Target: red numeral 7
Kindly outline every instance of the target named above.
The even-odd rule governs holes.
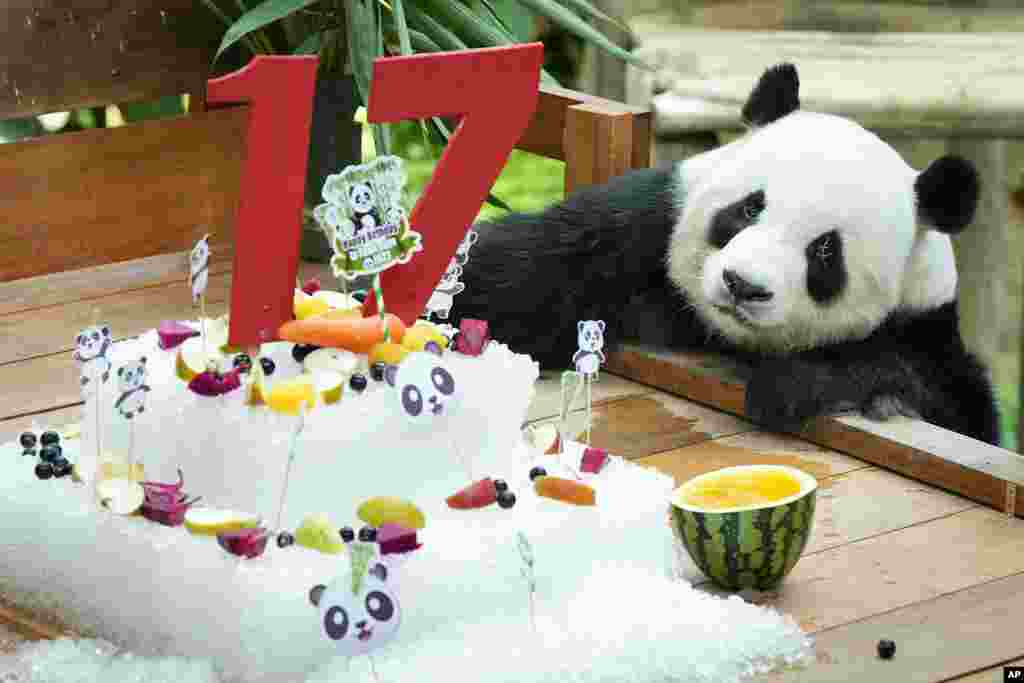
[[[380,274],[386,309],[411,325],[423,312],[428,299],[476,217],[488,193],[530,121],[536,106],[543,55],[542,43],[377,59],[374,66],[367,116],[369,122],[376,123],[441,116],[461,116],[461,120],[410,217],[411,227],[423,235],[423,250],[405,264],[396,265]],[[363,311],[369,315],[377,313],[375,297],[368,297]]]
[[[248,347],[276,340],[279,326],[293,317],[293,295],[297,267],[314,89],[318,60],[316,56],[256,56],[245,68],[208,82],[207,99],[212,104],[247,102],[251,105],[246,158],[241,179],[234,246],[229,342],[233,346]]]

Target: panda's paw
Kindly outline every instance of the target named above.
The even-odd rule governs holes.
[[[886,394],[876,394],[867,400],[860,412],[869,419],[877,421],[884,421],[894,417],[906,417],[916,419],[920,419],[919,413],[898,396]]]
[[[809,420],[822,414],[823,408],[820,399],[820,391],[826,378],[821,375],[821,371],[811,365],[786,361],[768,361],[760,364],[752,373],[747,383],[745,398],[745,414],[748,419],[764,427],[777,431],[799,431]]]

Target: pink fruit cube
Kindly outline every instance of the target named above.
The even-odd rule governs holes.
[[[377,541],[380,547],[380,555],[397,554],[410,552],[419,549],[422,545],[417,542],[417,535],[416,530],[407,528],[401,525],[392,523],[385,523],[380,526],[377,532]]]
[[[608,461],[608,454],[604,449],[589,447],[585,449],[582,457],[580,471],[588,473],[598,474]]]
[[[462,319],[460,323],[459,334],[456,341],[456,350],[460,353],[467,355],[476,356],[482,354],[490,340],[489,329],[487,321],[475,319]]]

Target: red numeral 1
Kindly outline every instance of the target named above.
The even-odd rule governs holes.
[[[215,104],[248,102],[251,110],[236,225],[230,318],[229,343],[234,346],[248,347],[276,340],[279,326],[293,317],[293,294],[297,269],[313,99],[318,59],[314,56],[256,56],[245,68],[208,82],[208,103]]]
[[[405,264],[397,265],[381,273],[381,281],[386,309],[411,325],[423,312],[427,301],[476,217],[488,193],[530,121],[536,106],[543,55],[541,42],[511,46],[377,59],[374,66],[367,116],[374,123],[435,116],[462,116],[459,124],[410,217],[411,227],[423,235],[423,250]],[[369,315],[377,313],[375,297],[368,297],[363,311]]]

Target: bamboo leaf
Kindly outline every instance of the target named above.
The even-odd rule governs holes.
[[[354,78],[363,106],[367,106],[370,89],[373,61],[376,57],[376,46],[378,33],[375,8],[368,6],[370,0],[345,0],[347,35],[347,49]]]
[[[213,0],[202,0],[203,4],[217,17],[223,22],[226,28],[230,28],[234,21],[229,17],[226,14]]]
[[[486,21],[482,19],[466,6],[456,0],[419,0],[419,4],[423,10],[451,29],[473,47],[491,47],[511,44],[516,42],[505,37],[503,33]]]
[[[560,0],[563,4],[567,5],[576,10],[578,14],[602,20],[615,25],[615,26],[628,33],[629,29],[624,23],[599,10],[587,0]]]
[[[401,55],[412,55],[411,39],[408,26],[406,22],[403,0],[392,0],[392,13],[396,27],[399,39],[400,51]]]
[[[443,51],[441,47],[422,32],[410,29],[409,33],[412,45],[416,52],[438,52]]]
[[[320,31],[309,36],[298,46],[293,50],[293,54],[298,55],[305,55],[318,54],[321,48],[323,35]]]
[[[459,37],[431,16],[418,8],[414,2],[410,2],[405,8],[409,21],[444,50],[451,51],[469,49],[468,45],[462,41]]]
[[[644,62],[634,55],[611,42],[608,38],[595,29],[569,9],[558,4],[552,0],[517,0],[523,5],[553,22],[582,39],[593,44],[608,53],[638,67],[649,71],[654,70]]]
[[[216,54],[215,59],[227,49],[247,35],[310,5],[314,4],[318,0],[266,0],[244,14],[233,24],[229,28],[225,34]],[[346,1],[346,5],[352,3]]]

